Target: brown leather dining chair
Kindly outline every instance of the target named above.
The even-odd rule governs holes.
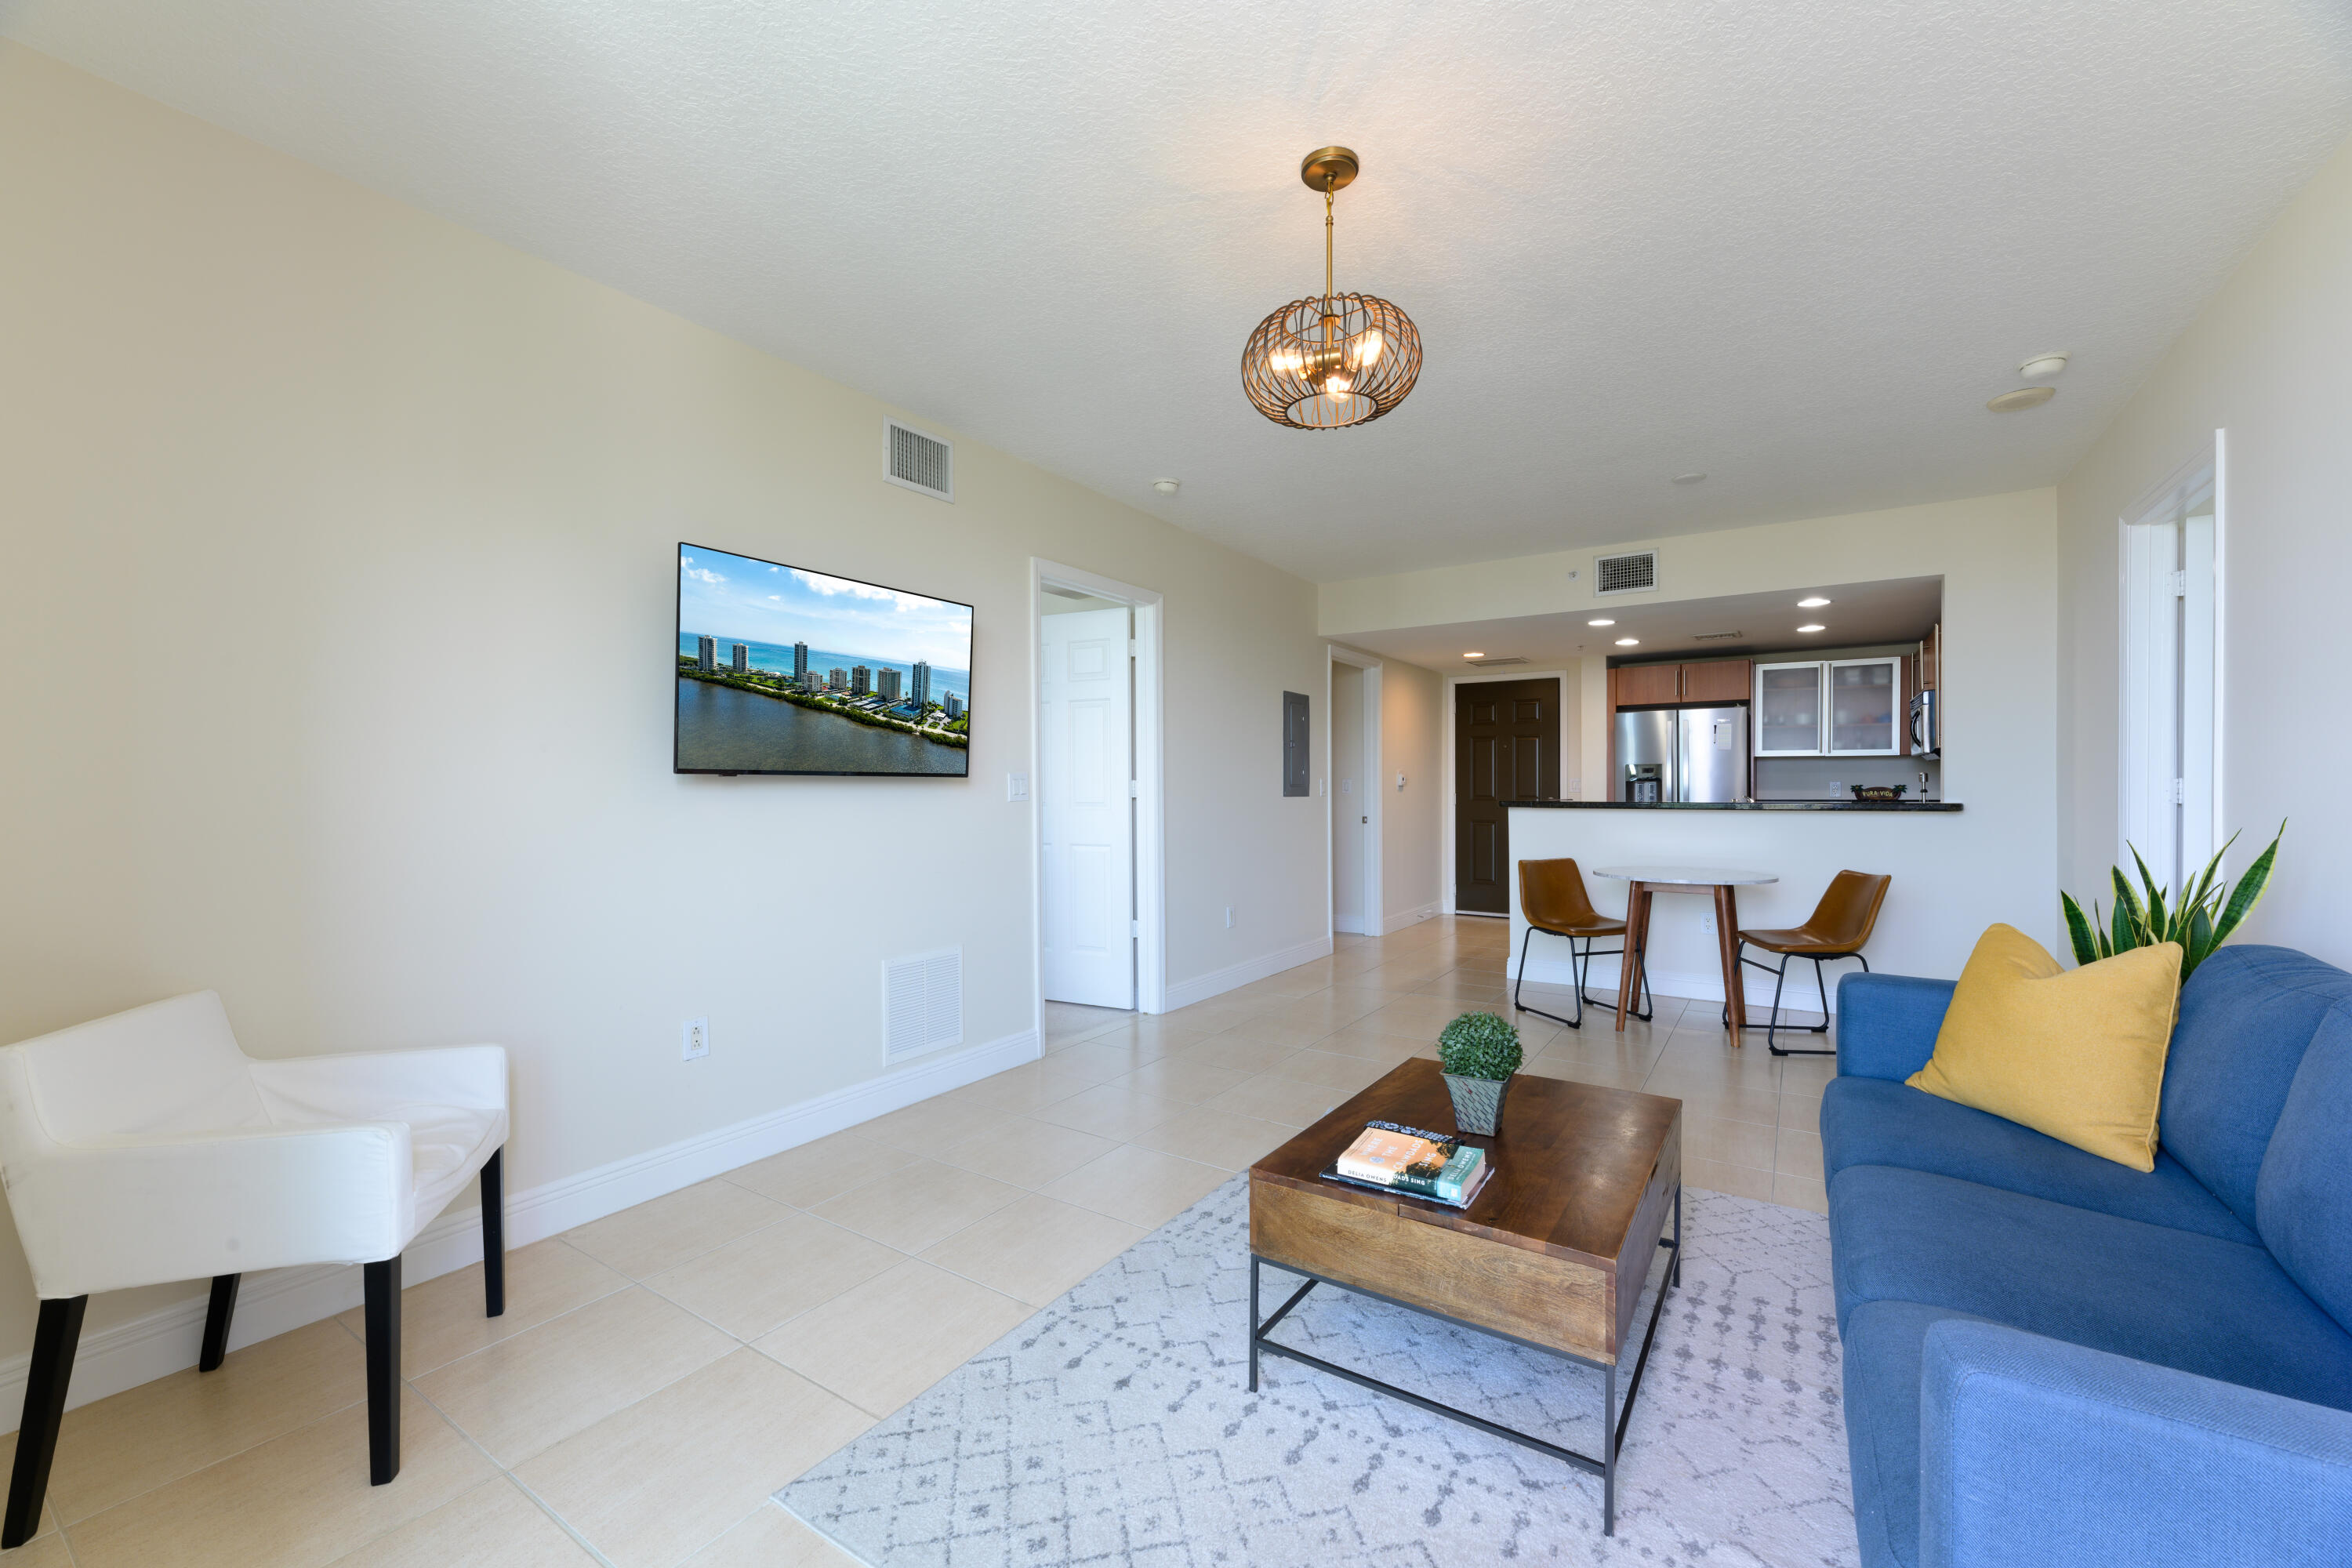
[[[1891,882],[1891,876],[1847,870],[1838,872],[1805,924],[1796,928],[1742,930],[1737,933],[1741,963],[1776,974],[1776,989],[1766,1040],[1772,1055],[1834,1055],[1834,1049],[1779,1047],[1775,1038],[1786,970],[1790,958],[1810,958],[1815,964],[1823,1023],[1803,1027],[1815,1035],[1827,1032],[1829,1011],[1822,965],[1832,959],[1853,958],[1866,973],[1870,967],[1862,953]],[[1780,955],[1779,968],[1743,956],[1746,945]]]
[[[1578,1029],[1586,1003],[1585,987],[1592,957],[1622,954],[1625,921],[1602,916],[1591,905],[1579,866],[1573,858],[1518,861],[1520,905],[1528,923],[1513,987],[1513,1007]],[[1519,999],[1529,942],[1538,931],[1569,940],[1576,1000],[1575,1017],[1563,1017],[1525,1005]],[[1620,949],[1595,951],[1593,942],[1607,935],[1621,938]],[[1643,977],[1644,1009],[1634,1016],[1649,1020],[1646,973]]]

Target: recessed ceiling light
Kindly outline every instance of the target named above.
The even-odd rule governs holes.
[[[2038,406],[2050,401],[2055,395],[2055,388],[2047,385],[2019,388],[1998,395],[1989,400],[1985,406],[1990,411],[2000,413],[2015,412]]]
[[[1823,625],[1816,623],[1801,626],[1796,630],[1801,634],[1809,634],[1823,632],[1826,628]]]
[[[1481,650],[1471,650],[1465,652],[1462,657],[1468,658],[1478,658],[1486,657]]]
[[[1815,595],[1798,600],[1798,607],[1815,608],[1826,606],[1832,603],[1830,598]]]
[[[1673,476],[1670,481],[1675,484],[1685,486],[1699,483],[1707,477],[1704,472],[1693,470]]]
[[[1588,620],[1588,626],[1593,627],[1606,627],[1613,626],[1616,622],[1612,618],[1603,617]]]
[[[1615,639],[1615,646],[1625,647],[1638,646],[1638,639],[1630,637]]]
[[[1176,479],[1164,478],[1154,480],[1151,487],[1156,492],[1164,497],[1172,497],[1178,493],[1181,482]]]
[[[2019,374],[2021,378],[2030,381],[2042,381],[2054,378],[2067,369],[2070,354],[2063,351],[2053,351],[2030,357],[2020,365]]]

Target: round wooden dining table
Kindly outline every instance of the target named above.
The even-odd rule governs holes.
[[[1739,974],[1736,888],[1776,883],[1777,875],[1726,868],[1643,865],[1595,868],[1595,876],[1628,882],[1628,900],[1615,1028],[1622,1032],[1633,1000],[1640,994],[1654,889],[1662,888],[1672,890],[1712,889],[1732,1045],[1740,1047],[1745,1025],[1744,989]]]

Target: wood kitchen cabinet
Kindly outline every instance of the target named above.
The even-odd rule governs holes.
[[[1621,666],[1612,670],[1615,706],[1621,707],[1678,702],[1681,699],[1681,666],[1671,664]]]
[[[1681,665],[1682,702],[1744,702],[1749,699],[1750,660],[1734,659]]]
[[[1740,659],[1684,664],[1657,664],[1620,666],[1611,670],[1612,707],[1631,707],[1654,704],[1747,701],[1749,694],[1750,661]]]

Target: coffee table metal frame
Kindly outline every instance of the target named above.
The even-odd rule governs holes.
[[[1258,1392],[1261,1353],[1288,1359],[1533,1450],[1602,1479],[1604,1535],[1613,1536],[1617,1460],[1667,1292],[1679,1288],[1682,1243],[1682,1186],[1676,1183],[1672,1238],[1656,1243],[1671,1255],[1620,1407],[1617,1399],[1618,1363],[1594,1360],[1394,1298],[1355,1283],[1335,1279],[1252,1251],[1250,1262],[1250,1322],[1248,1391]],[[1604,1373],[1603,1425],[1604,1456],[1597,1460],[1273,1341],[1269,1334],[1319,1283],[1393,1305],[1420,1315],[1535,1350]],[[1261,1268],[1266,1265],[1305,1277],[1307,1281],[1268,1319],[1259,1321]]]

